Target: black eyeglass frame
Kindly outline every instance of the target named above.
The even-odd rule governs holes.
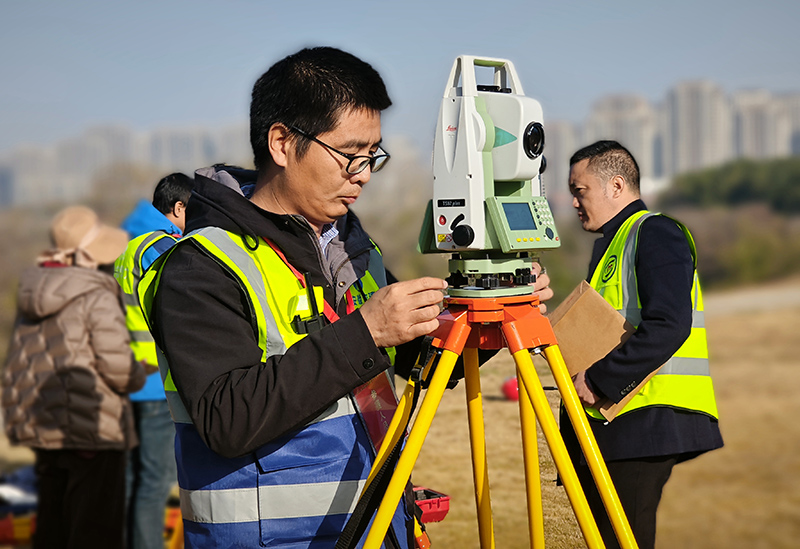
[[[288,128],[292,131],[307,139],[315,142],[347,159],[348,163],[344,170],[349,174],[356,175],[362,172],[369,166],[371,173],[375,173],[385,166],[391,156],[380,145],[377,150],[382,151],[382,154],[375,154],[370,156],[364,155],[356,155],[342,152],[318,139],[310,134],[294,126],[289,125]],[[356,171],[351,171],[352,162],[360,160],[364,163],[356,166]],[[380,163],[376,166],[380,160]]]

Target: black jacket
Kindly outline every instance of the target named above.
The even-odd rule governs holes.
[[[683,231],[671,220],[663,216],[652,216],[641,224],[635,267],[642,314],[642,321],[630,338],[621,346],[593,365],[587,372],[588,383],[596,393],[617,402],[676,352],[690,334],[692,321],[691,293],[694,270],[690,248]],[[591,424],[602,454],[607,461],[673,455],[686,459],[723,445],[717,421],[703,414],[684,412],[665,407],[654,407],[637,410],[620,416],[608,423],[592,420]],[[637,199],[602,227],[603,236],[595,242],[587,279],[591,280],[592,274],[623,222],[636,212],[647,209],[643,201]],[[574,448],[577,443],[566,415],[562,414],[561,423],[566,443]]]
[[[370,251],[374,246],[352,212],[338,220],[339,239],[333,243],[342,262],[332,268],[323,258],[316,234],[302,216],[277,215],[263,210],[244,197],[239,187],[255,181],[255,173],[231,167],[217,167],[196,173],[196,185],[188,206],[186,233],[209,225],[252,237],[252,241],[266,246],[260,237],[267,237],[283,251],[289,263],[301,272],[309,272],[312,285],[324,287],[325,298],[342,318],[292,346],[285,354],[261,361],[262,352],[252,327],[246,297],[236,281],[189,240],[180,241],[165,263],[153,306],[152,322],[155,340],[166,355],[176,388],[200,436],[211,449],[226,457],[241,456],[310,421],[343,396],[391,365],[384,350],[377,348],[359,311],[346,315],[343,290],[336,282],[361,277],[366,269]],[[398,369],[401,374],[416,357],[412,345],[398,349]]]

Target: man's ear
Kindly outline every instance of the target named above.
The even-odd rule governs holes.
[[[624,193],[627,186],[627,183],[624,178],[620,175],[616,175],[610,179],[608,183],[609,189],[613,198],[618,198]]]
[[[292,146],[291,133],[287,127],[279,123],[275,123],[270,128],[268,134],[268,148],[273,161],[278,166],[286,168],[288,154],[288,148]]]
[[[185,203],[182,201],[178,201],[173,204],[172,212],[175,217],[180,218],[181,214],[185,211],[186,207]]]

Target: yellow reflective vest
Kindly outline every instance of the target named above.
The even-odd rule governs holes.
[[[126,249],[114,263],[114,276],[123,290],[126,309],[126,325],[130,335],[130,344],[136,361],[143,361],[154,366],[157,362],[156,346],[141,309],[137,288],[145,270],[143,266],[143,260],[145,252],[164,238],[170,239],[170,245],[178,239],[163,231],[155,231],[138,236],[130,241]]]
[[[292,434],[267,444],[249,455],[229,460],[214,453],[201,441],[176,388],[163,352],[158,353],[159,365],[176,431],[176,454],[184,457],[178,460],[181,505],[187,539],[201,546],[209,535],[229,546],[253,546],[256,538],[266,547],[279,535],[285,535],[286,539],[328,541],[332,547],[367,480],[382,435],[397,403],[394,390],[386,371],[330,406],[328,410]],[[307,289],[302,276],[286,260],[281,251],[268,241],[257,242],[213,226],[186,234],[179,245],[195,245],[235,278],[247,297],[252,326],[265,362],[270,356],[281,355],[307,335],[302,329],[314,326],[314,311],[335,321],[335,314],[325,301],[321,287]],[[367,271],[358,282],[345,293],[349,312],[357,308],[386,283],[381,253],[372,249]],[[146,272],[138,290],[146,318],[149,318],[162,270],[171,250],[161,256]],[[395,531],[403,532],[408,519],[401,501],[393,520]]]
[[[691,334],[684,343],[617,415],[621,415],[641,408],[662,406],[706,414],[717,419],[718,414],[709,367],[702,293],[695,269],[692,291],[693,312]],[[591,279],[591,286],[634,326],[638,327],[641,321],[641,306],[636,279],[635,262],[639,232],[642,222],[650,216],[662,214],[639,210],[622,224],[596,268]],[[684,225],[673,219],[683,231],[689,244],[696,268],[696,248],[692,235]],[[604,418],[595,408],[586,408],[587,413],[598,420]]]

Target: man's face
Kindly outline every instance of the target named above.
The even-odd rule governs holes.
[[[311,141],[303,157],[298,158],[295,147],[291,147],[286,166],[286,187],[278,199],[285,212],[303,215],[318,232],[325,224],[333,222],[347,213],[349,207],[355,202],[371,175],[369,167],[355,176],[346,172],[348,160],[318,143]],[[347,110],[341,114],[334,130],[320,134],[315,137],[341,152],[356,155],[370,155],[376,151],[381,140],[380,114],[377,110]],[[298,140],[306,138],[297,135]]]
[[[614,217],[618,211],[618,207],[612,199],[610,186],[608,181],[604,181],[588,169],[589,158],[576,163],[570,168],[569,183],[569,188],[573,198],[572,205],[577,211],[578,216],[584,230],[592,232],[598,232],[605,223]]]

